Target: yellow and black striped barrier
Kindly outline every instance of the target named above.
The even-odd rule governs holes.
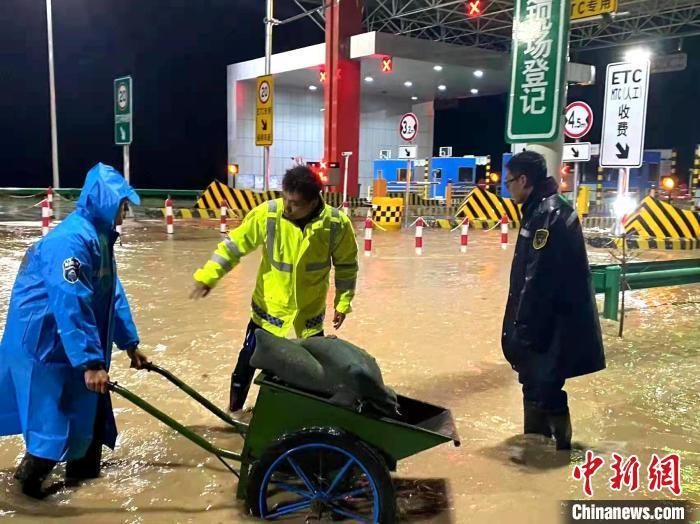
[[[425,199],[422,195],[415,193],[410,193],[409,198],[409,206],[445,206],[446,202],[442,199]],[[388,192],[386,197],[393,198],[398,198],[405,199],[405,192]]]
[[[507,198],[503,198],[491,192],[478,187],[473,189],[460,206],[456,214],[457,218],[467,216],[472,222],[483,221],[493,221],[494,223],[500,221],[504,214],[508,216],[509,222],[513,224],[519,224],[521,220],[521,213],[520,206],[516,205],[512,199]]]
[[[470,228],[477,230],[489,230],[496,229],[501,223],[500,219],[496,221],[492,220],[474,220],[473,222],[470,218]],[[435,222],[438,228],[452,230],[461,224],[461,220],[445,219],[437,219]],[[513,229],[518,227],[518,224],[509,221],[509,227]]]
[[[254,208],[271,199],[281,198],[282,193],[278,191],[257,192],[250,190],[232,188],[218,181],[214,181],[207,188],[197,202],[196,207],[200,209],[206,209],[219,213],[221,202],[225,200],[229,208],[235,216],[242,218]],[[324,200],[331,206],[338,208],[343,204],[342,192],[324,193]],[[363,199],[357,198],[348,198],[351,209],[367,205]]]
[[[677,245],[693,244],[696,239],[700,238],[700,220],[697,214],[689,210],[684,210],[648,195],[640,204],[633,214],[629,216],[625,224],[625,233],[637,236],[642,240],[653,239],[663,242],[677,240]]]

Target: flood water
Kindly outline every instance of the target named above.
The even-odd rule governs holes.
[[[558,522],[559,500],[584,498],[580,482],[572,479],[572,464],[582,462],[583,451],[562,455],[540,439],[522,436],[522,398],[516,376],[501,354],[500,335],[512,247],[501,251],[498,232],[472,232],[468,254],[459,254],[459,234],[429,229],[422,258],[414,255],[412,234],[375,232],[375,250],[371,258],[360,257],[360,275],[354,311],[337,334],[370,351],[379,360],[386,382],[402,394],[451,408],[463,446],[444,445],[400,462],[396,476],[399,510],[403,521],[446,523],[481,522]],[[594,499],[665,498],[671,495],[648,492],[644,478],[651,454],[681,453],[683,498],[700,503],[700,285],[629,292],[624,339],[617,339],[617,323],[602,319],[608,366],[605,371],[567,381],[576,447],[605,455],[606,467],[593,478]],[[120,276],[126,288],[140,333],[143,351],[156,363],[171,371],[223,407],[227,403],[230,374],[244,335],[259,256],[249,256],[202,302],[188,300],[194,270],[207,259],[220,238],[215,221],[179,223],[174,238],[167,238],[161,221],[137,220],[126,223],[122,243],[116,250]],[[120,436],[115,452],[106,451],[102,478],[75,488],[57,486],[57,494],[39,503],[18,494],[11,475],[23,452],[21,437],[0,439],[0,516],[18,522],[59,520],[73,523],[250,522],[235,494],[236,479],[214,458],[123,399],[113,396]],[[110,377],[227,449],[240,450],[241,439],[160,376],[129,369],[126,354],[115,355]],[[38,228],[14,223],[0,226],[0,327],[4,324],[12,284],[25,248],[37,239]],[[634,495],[612,492],[608,486],[610,453],[640,457],[642,488]],[[610,258],[605,251],[591,253],[591,261],[602,262]],[[56,468],[50,481],[60,483],[64,469]],[[647,253],[645,259],[668,258],[669,254]]]

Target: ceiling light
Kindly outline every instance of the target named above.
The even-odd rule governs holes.
[[[412,87],[413,85],[414,84],[410,81],[405,81],[404,84],[405,87]]]
[[[471,94],[476,95],[479,93],[479,90],[475,88],[473,88],[470,90]]]
[[[645,48],[632,48],[625,53],[625,60],[629,62],[636,63],[644,62],[650,59],[652,54],[650,50]]]
[[[364,79],[365,82],[370,83],[374,81],[373,77],[371,76],[366,76]]]
[[[447,86],[442,84],[438,86],[438,90],[443,91],[445,91],[447,88]]]
[[[474,76],[478,78],[480,78],[484,76],[484,72],[481,70],[475,70],[473,73]]]
[[[311,91],[315,91],[319,88],[317,86],[313,85],[309,85],[308,89]]]
[[[440,65],[436,65],[432,68],[436,71],[438,71],[438,72],[443,70],[443,66]]]
[[[416,101],[418,100],[418,97],[417,96],[413,96],[412,95],[411,100]]]

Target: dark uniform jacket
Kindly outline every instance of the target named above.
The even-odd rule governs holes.
[[[550,177],[533,192],[523,207],[523,219],[516,246],[510,277],[510,289],[503,323],[502,346],[505,357],[517,372],[533,380],[554,381],[595,372],[605,368],[605,362],[601,331],[581,225],[573,208],[559,195],[556,181]]]

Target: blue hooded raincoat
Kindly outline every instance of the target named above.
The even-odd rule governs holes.
[[[88,390],[84,382],[84,372],[87,366],[101,364],[109,370],[113,342],[121,349],[133,349],[139,341],[126,297],[116,274],[113,247],[118,236],[115,230],[116,214],[123,198],[138,206],[140,198],[116,170],[99,163],[89,171],[76,208],[62,223],[26,252],[14,285],[5,329],[0,348],[0,435],[22,434],[29,454],[57,461],[75,460],[84,456],[92,440],[98,403],[104,403],[105,422],[103,443],[114,449],[117,432],[109,395],[100,395]]]

